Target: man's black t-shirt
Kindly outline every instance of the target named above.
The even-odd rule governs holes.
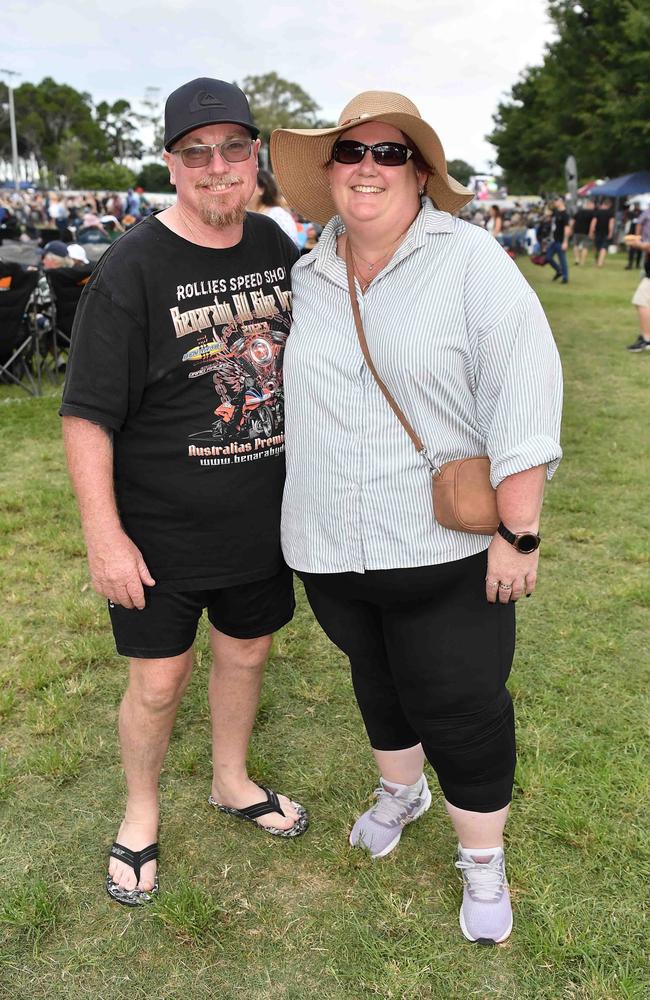
[[[298,255],[292,241],[265,215],[247,214],[241,243],[223,250],[200,247],[181,238],[152,216],[128,232],[104,254],[84,291],[75,320],[61,413],[87,419],[113,430],[115,492],[124,530],[140,549],[161,591],[215,588],[270,577],[283,566],[279,542],[280,505],[284,478],[284,426],[282,360],[290,323],[290,270]]]
[[[596,222],[595,231],[595,238],[600,239],[604,239],[608,238],[610,221],[614,215],[613,211],[610,209],[599,209],[595,211]]]
[[[563,210],[556,210],[553,217],[552,240],[561,243],[564,241],[564,233],[565,227],[569,225],[569,216],[567,212]]]
[[[594,213],[593,209],[580,208],[576,213],[574,221],[573,231],[575,235],[587,235]]]

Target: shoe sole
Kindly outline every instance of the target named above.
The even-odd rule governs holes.
[[[402,832],[405,827],[419,818],[430,808],[432,799],[430,790],[427,785],[427,794],[423,803],[419,810],[412,816],[407,821],[399,830],[396,836],[382,851],[375,854],[370,853],[373,860],[385,857],[388,854],[397,846],[401,838]],[[353,843],[350,835],[349,842],[351,846],[356,847],[361,845]]]
[[[153,888],[149,891],[136,889],[130,890],[121,889],[108,874],[105,883],[105,887],[109,896],[113,901],[125,906],[132,907],[140,907],[149,905],[154,902],[159,893],[159,878],[156,876]]]
[[[483,938],[476,938],[470,935],[465,923],[462,908],[461,909],[459,919],[460,927],[465,938],[470,942],[488,946],[493,946],[504,942],[511,934],[513,923],[512,917],[505,933],[499,939]]]

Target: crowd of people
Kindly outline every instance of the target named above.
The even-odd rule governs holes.
[[[158,206],[149,202],[142,189],[129,189],[125,195],[114,192],[99,194],[95,192],[69,192],[27,190],[0,192],[0,236],[4,239],[38,240],[45,231],[56,231],[61,240],[82,243],[103,243],[108,244],[145,216],[157,210]]]
[[[603,268],[610,246],[623,246],[625,236],[640,235],[646,242],[650,236],[650,208],[643,211],[639,203],[631,201],[615,211],[611,198],[598,202],[590,197],[582,198],[571,209],[562,197],[523,203],[516,199],[510,204],[471,202],[458,213],[460,218],[486,229],[512,254],[544,255],[556,273],[554,279],[568,284],[568,251],[572,247],[574,266],[585,265],[592,254],[596,266]],[[154,200],[139,187],[125,192],[43,192],[32,189],[0,192],[0,238],[27,241],[40,240],[45,230],[52,236],[55,228],[61,241],[84,245],[95,244],[104,248],[146,216],[163,210],[169,203]],[[303,253],[315,247],[322,228],[316,221],[306,219],[286,201],[272,172],[260,168],[255,191],[248,205],[249,210],[267,214],[276,221]],[[641,269],[644,252],[627,242],[627,269]]]

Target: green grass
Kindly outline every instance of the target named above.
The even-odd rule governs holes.
[[[0,685],[0,996],[20,1000],[155,998],[198,1000],[211,997],[300,1000],[310,993],[322,1000],[649,1000],[647,913],[649,865],[648,640],[650,621],[650,532],[646,510],[650,486],[647,410],[650,355],[631,356],[622,349],[636,337],[636,318],[629,300],[636,281],[619,254],[602,270],[573,267],[569,286],[551,285],[549,270],[522,264],[538,288],[563,356],[566,380],[564,460],[546,498],[541,578],[536,596],[519,609],[519,648],[511,683],[518,717],[519,762],[508,850],[516,923],[508,944],[488,951],[465,944],[457,924],[459,885],[451,862],[455,843],[437,795],[426,819],[407,830],[399,850],[378,864],[348,848],[349,822],[366,803],[375,779],[344,659],[321,635],[301,595],[297,617],[275,640],[250,754],[251,771],[309,805],[312,828],[297,842],[278,841],[215,813],[206,804],[210,781],[206,683],[209,664],[206,627],[199,632],[197,671],[180,710],[162,779],[161,898],[152,908],[135,912],[111,904],[103,890],[106,856],[121,814],[123,791],[115,729],[126,666],[114,651],[103,603],[89,588],[78,519],[64,470],[56,398],[28,399],[13,390],[0,391],[0,582],[2,587]]]

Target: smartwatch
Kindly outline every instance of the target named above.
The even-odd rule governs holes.
[[[541,536],[531,532],[513,533],[500,521],[496,531],[519,552],[525,554],[530,554],[537,550],[540,544]]]

